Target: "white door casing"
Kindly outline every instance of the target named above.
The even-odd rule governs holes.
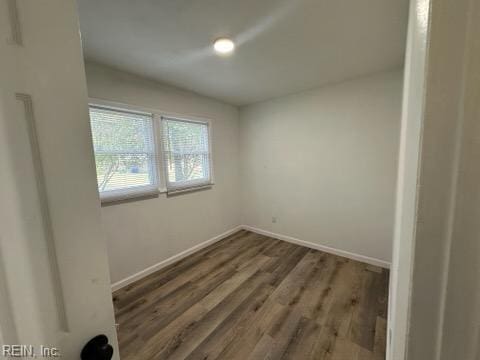
[[[478,154],[475,143],[478,132],[479,64],[478,20],[479,14],[476,0],[411,0],[405,74],[404,105],[402,117],[402,137],[400,153],[399,183],[397,195],[397,212],[391,287],[389,327],[392,335],[388,355],[390,360],[419,359],[459,359],[472,360],[478,357],[478,288],[479,258],[478,235],[479,191]]]

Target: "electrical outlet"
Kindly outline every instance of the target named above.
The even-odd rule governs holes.
[[[272,217],[272,223],[277,223],[277,217],[273,216],[275,217]]]

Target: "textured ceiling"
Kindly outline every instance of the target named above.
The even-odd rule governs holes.
[[[135,0],[78,0],[84,51],[87,59],[189,90],[236,105],[244,105],[368,74],[402,66],[405,48],[408,0]],[[212,40],[224,36],[231,37],[238,44],[235,53],[228,57],[220,57],[212,52]]]

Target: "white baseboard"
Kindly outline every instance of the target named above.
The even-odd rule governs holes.
[[[126,278],[112,284],[111,287],[113,292],[122,288],[165,267],[186,257],[204,248],[229,236],[233,234],[238,231],[242,230],[243,226],[238,226],[225,232],[201,243],[194,246],[184,251],[149,267]]]
[[[208,246],[229,236],[242,229],[257,233],[263,235],[292,243],[298,245],[322,251],[347,258],[384,268],[390,268],[390,263],[385,261],[370,257],[353,253],[347,251],[305,241],[292,237],[275,233],[246,225],[240,225],[212,238],[194,246],[184,251],[149,267],[126,278],[114,283],[111,285],[112,291],[118,290],[169,265],[182,259]]]
[[[288,242],[298,245],[310,248],[332,254],[347,258],[365,263],[372,265],[377,266],[388,269],[390,268],[390,263],[382,260],[358,254],[352,253],[347,251],[334,248],[323,245],[313,243],[298,239],[293,237],[275,233],[250,226],[246,225],[242,225],[241,228],[256,233]]]

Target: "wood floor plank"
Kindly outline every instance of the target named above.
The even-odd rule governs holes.
[[[273,287],[266,285],[262,286],[253,293],[233,312],[187,357],[188,360],[201,359],[217,359],[222,351],[231,343],[237,339],[249,329],[252,321],[256,317],[257,313],[263,306],[274,289]]]
[[[350,341],[342,338],[336,339],[334,347],[330,353],[326,356],[325,360],[365,360],[372,359],[373,354],[369,351]]]
[[[184,333],[182,339],[178,339],[179,343],[164,349],[161,354],[160,358],[177,359],[184,359],[212,333],[215,329],[218,326],[254,291],[262,284],[266,282],[268,274],[257,272],[217,305],[212,308],[195,326],[190,328],[188,333]]]
[[[317,343],[314,348],[313,355],[316,358],[321,358],[330,354],[333,350],[336,342],[339,337],[347,337],[349,333],[353,314],[354,311],[358,305],[358,294],[362,284],[361,280],[363,264],[351,261],[337,262],[340,269],[335,281],[332,285],[331,293],[329,293],[328,304],[325,305],[326,309],[320,318],[316,319],[322,326]]]
[[[261,263],[254,264],[236,273],[218,286],[212,291],[189,309],[178,317],[168,325],[159,330],[156,334],[145,334],[149,339],[142,350],[141,355],[146,359],[167,358],[162,355],[167,348],[178,347],[178,342],[185,338],[185,334],[190,332],[203,317],[246,281],[257,273]],[[192,310],[192,314],[188,313]]]
[[[265,271],[270,272],[274,275],[271,285],[274,286],[278,286],[296,265],[308,252],[310,250],[302,247],[294,246],[291,251],[290,251],[284,256],[276,258],[275,261],[270,263],[268,267],[265,267]]]
[[[119,324],[118,337],[122,360],[181,359],[195,360],[296,359],[345,360],[380,360],[385,358],[386,321],[388,297],[388,271],[383,269],[242,230],[192,255],[114,293],[114,304],[116,319]]]
[[[377,317],[379,314],[379,308],[383,291],[378,286],[381,282],[382,273],[378,273],[369,271],[363,271],[363,282],[359,296],[359,303],[355,310],[352,322],[350,337],[351,340],[362,347],[368,349],[369,351],[373,351],[376,327]]]
[[[235,267],[243,266],[247,260],[255,259],[255,255],[262,252],[262,250],[270,244],[262,239],[253,243],[249,243],[248,240],[258,239],[258,235],[249,233],[247,241],[249,246],[235,247],[235,252],[230,249],[230,252],[219,254],[213,259],[200,262],[194,267],[190,267],[168,281],[160,285],[160,280],[157,287],[151,288],[149,292],[141,296],[137,301],[142,301],[128,312],[119,311],[117,315],[117,322],[121,324],[125,322],[128,318],[137,318],[137,322],[143,322],[145,312],[158,313],[156,307],[161,300],[180,288],[188,284],[200,286],[204,288],[209,288],[205,284],[213,275],[226,277],[230,276]],[[129,322],[134,323],[135,319]]]
[[[136,318],[129,322],[125,327],[131,331],[141,326],[141,334],[154,333],[167,325],[200,300],[219,285],[232,276],[235,271],[233,270],[218,273],[210,277],[206,278],[199,284],[187,283],[179,289],[171,294],[167,298],[163,298],[155,304],[144,311],[138,314]]]
[[[332,287],[340,270],[343,263],[338,263],[335,258],[324,253],[320,253],[320,260],[315,268],[310,281],[306,284],[304,293],[299,297],[297,306],[298,306],[304,316],[310,319],[315,319],[320,318],[324,312],[330,296],[332,292]]]
[[[280,320],[285,318],[285,314],[287,310],[285,306],[271,301],[266,301],[261,309],[252,320],[248,328],[247,328],[232,342],[220,353],[217,359],[245,360],[255,348],[257,344],[266,332]]]
[[[373,348],[374,357],[373,355],[374,360],[380,360],[385,359],[386,351],[386,342],[387,328],[387,324],[386,320],[382,317],[378,316],[376,320],[375,338],[374,345],[374,350]]]
[[[226,246],[219,246],[218,243],[213,245],[212,248],[208,247],[194,254],[179,261],[179,262],[159,271],[157,275],[154,273],[143,279],[127,286],[114,294],[114,303],[119,310],[133,299],[141,297],[145,294],[154,296],[153,291],[165,293],[166,291],[161,287],[174,281],[177,285],[184,279],[192,276],[192,272],[198,276],[200,276],[197,272],[203,269],[207,272],[210,267],[221,266],[227,262],[233,257],[237,256],[244,250],[249,250],[253,240],[258,239],[258,235],[250,232],[245,232],[241,237],[242,241],[234,241],[238,238],[235,234],[226,240]],[[211,258],[216,259],[212,263]]]
[[[282,281],[272,295],[272,299],[284,305],[288,305],[291,302],[297,301],[301,294],[306,289],[304,284],[311,280],[311,275],[316,273],[316,266],[319,261],[320,257],[318,256],[318,252],[310,251],[303,257]]]
[[[295,332],[288,343],[284,353],[281,358],[283,360],[311,359],[312,355],[321,327],[317,322],[303,316],[296,327]]]
[[[288,305],[290,308],[288,315],[283,323],[279,326],[274,328],[267,333],[274,339],[273,345],[265,357],[271,359],[280,359],[284,354],[287,349],[290,342],[296,332],[298,326],[302,317],[300,312],[296,309],[294,305]]]
[[[247,360],[260,360],[272,358],[269,356],[271,351],[274,347],[275,341],[270,335],[266,334],[264,334],[257,343],[253,350],[248,357]]]

